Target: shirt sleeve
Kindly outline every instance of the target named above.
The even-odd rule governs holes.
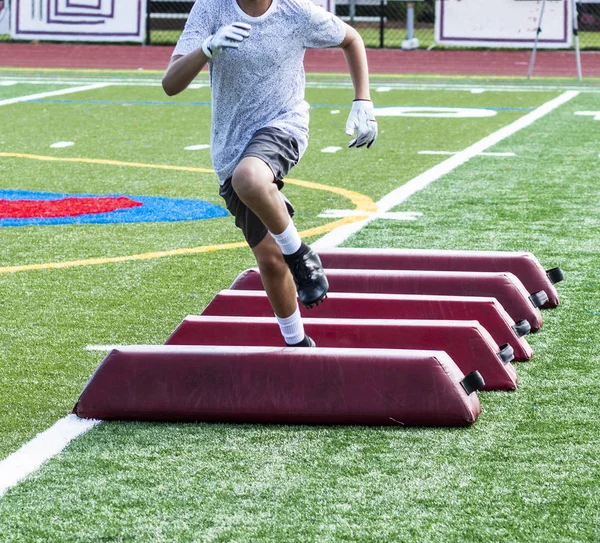
[[[187,20],[185,27],[177,43],[172,56],[182,55],[186,55],[201,47],[204,40],[212,34],[211,28],[212,28],[213,11],[209,0],[196,0]]]
[[[312,1],[308,1],[309,15],[304,34],[304,44],[305,48],[323,48],[334,47],[340,45],[344,39],[346,34],[346,27],[342,20],[327,11],[323,8],[314,4]]]

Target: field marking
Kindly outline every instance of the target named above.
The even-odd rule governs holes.
[[[372,212],[367,214],[356,210],[345,210],[329,209],[331,210],[326,210],[322,213],[318,215],[318,217],[325,218],[338,218],[350,216],[356,216],[361,215],[361,219],[365,216],[371,216],[377,213],[377,218],[380,219],[399,220],[404,221],[408,220],[413,221],[423,216],[423,212],[392,212],[382,213]]]
[[[128,162],[114,160],[102,159],[74,158],[68,158],[27,154],[17,153],[8,153],[0,152],[0,157],[11,158],[20,158],[33,160],[80,163],[106,165],[129,167],[142,168],[159,169],[177,171],[183,171],[199,173],[214,173],[213,169],[194,167],[187,167],[168,165],[152,164]]]
[[[191,145],[184,148],[184,150],[189,151],[194,151],[201,150],[210,149],[210,145],[208,144],[199,144],[195,145]]]
[[[594,120],[596,120],[600,121],[600,111],[581,111],[573,113],[577,116],[590,116],[594,117]]]
[[[94,77],[46,78],[22,76],[13,77],[6,77],[11,82],[42,85],[80,85],[85,83],[90,84],[96,83],[117,86],[162,87],[161,78],[124,78],[112,77],[98,78]],[[587,93],[600,93],[600,87],[596,85],[588,85],[568,84],[564,85],[550,84],[541,84],[537,85],[513,83],[500,83],[491,80],[481,83],[480,88],[487,91],[500,92],[562,92],[572,90]],[[439,83],[433,80],[426,82],[429,78],[421,77],[425,82],[416,82],[397,80],[386,81],[386,85],[393,90],[429,91],[436,90],[467,92],[471,92],[473,82],[467,80],[463,83],[450,82],[446,83]],[[318,89],[352,89],[352,82],[343,80],[335,81],[310,81],[306,83],[307,88]],[[194,83],[195,88],[209,88],[209,82]],[[0,68],[0,83],[2,80],[2,68]]]
[[[21,265],[4,267],[0,268],[0,274],[68,268],[125,262],[147,260],[176,256],[196,254],[241,248],[247,246],[245,241],[225,244],[176,249],[115,257],[104,257],[61,262]],[[333,193],[349,199],[355,206],[356,215],[344,217],[336,221],[299,232],[304,237],[311,237],[321,235],[341,226],[364,219],[370,213],[377,212],[377,207],[374,201],[366,195],[345,189],[308,181],[286,178],[286,183],[313,190],[319,190]],[[15,153],[0,153],[0,157],[47,161],[109,165],[142,168],[153,168],[200,173],[214,173],[213,169],[153,164],[133,163],[101,159],[77,158],[66,158]]]
[[[321,149],[322,154],[323,153],[327,153],[332,154],[336,153],[341,150],[342,150],[342,148],[337,146],[331,146]]]
[[[460,152],[452,156],[389,193],[377,202],[378,212],[364,219],[341,227],[327,234],[311,245],[315,248],[321,248],[336,247],[344,242],[371,222],[405,201],[411,196],[478,155],[512,135],[529,126],[562,105],[579,95],[579,91],[567,91],[510,124],[489,135]]]
[[[377,117],[409,117],[432,118],[450,118],[454,119],[471,118],[483,118],[496,116],[499,111],[488,108],[443,107],[437,106],[387,106],[385,107],[375,107],[375,113]]]
[[[75,73],[126,74],[151,74],[164,75],[164,69],[127,68],[70,68],[66,67],[60,68],[40,68],[1,66],[0,72],[30,72],[34,70],[38,73]],[[485,82],[504,81],[508,79],[529,83],[530,81],[526,76],[484,75],[454,74],[448,77],[457,80],[463,80],[468,82],[469,90],[478,82]],[[375,72],[370,74],[371,79],[385,81],[390,79],[394,80],[411,79],[439,80],[440,74],[384,73]],[[308,77],[348,77],[348,72],[305,72]],[[552,81],[573,79],[565,76],[536,76],[536,81]],[[585,80],[594,83],[600,83],[600,77],[589,77]],[[201,76],[208,76],[208,70],[201,72]],[[525,61],[524,65],[529,64]]]
[[[112,85],[108,82],[101,82],[88,85],[69,88],[55,91],[51,91],[43,93],[39,93],[2,100],[0,100],[0,106],[12,105],[12,104],[24,102],[51,97],[92,90],[103,88]],[[55,84],[61,84],[60,82]]]
[[[75,142],[60,141],[50,145],[50,148],[65,148],[70,147],[75,145]]]
[[[36,73],[67,74],[91,73],[96,74],[124,74],[131,75],[139,73],[160,76],[164,75],[164,69],[122,69],[100,68],[38,68],[1,66],[0,72],[21,72],[26,73],[35,70]],[[466,81],[468,91],[476,85],[488,83],[495,84],[502,81],[511,80],[520,81],[529,86],[530,80],[526,76],[484,75],[454,74],[446,77],[453,80]],[[374,84],[382,81],[395,80],[412,80],[416,79],[431,80],[437,83],[440,78],[440,74],[384,73],[375,72],[370,74]],[[334,77],[348,77],[348,72],[306,72],[306,76],[313,78]],[[536,76],[536,80],[541,82],[574,79],[564,76]],[[600,77],[589,77],[585,80],[592,84],[600,83]],[[200,77],[208,76],[208,70],[201,72]]]
[[[502,157],[514,157],[517,155],[513,152],[483,152],[479,154],[479,156]],[[420,155],[455,155],[460,152],[442,151],[431,151],[425,150],[417,152]]]
[[[579,94],[574,91],[569,91],[548,102],[511,124],[486,137],[456,155],[449,158],[383,197],[377,204],[377,213],[367,219],[349,223],[334,230],[312,245],[317,248],[329,247],[338,245],[372,221],[444,175],[452,171],[486,149],[492,146],[536,121]],[[86,432],[103,421],[80,419],[74,415],[69,415],[38,436],[0,463],[0,495],[36,470],[45,462],[58,454],[76,437]],[[308,182],[303,182],[307,186],[317,184]],[[356,216],[341,220],[356,219]]]
[[[91,419],[82,419],[74,415],[68,415],[58,421],[52,426],[37,436],[0,462],[0,497],[4,496],[7,490],[15,486],[29,475],[36,471],[47,461],[57,455],[74,439],[91,429],[102,421]]]

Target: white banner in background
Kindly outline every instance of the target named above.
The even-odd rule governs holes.
[[[5,35],[9,34],[9,23],[10,19],[9,10],[9,0],[0,0],[0,35]]]
[[[28,39],[71,41],[121,42],[144,42],[146,26],[146,0],[12,0],[11,27],[11,37],[17,39]]]
[[[499,47],[528,48],[533,45],[537,31],[542,0],[436,0],[435,39],[436,43],[451,45],[483,47]],[[548,0],[545,6],[538,46],[540,48],[568,48],[572,45],[571,0]]]

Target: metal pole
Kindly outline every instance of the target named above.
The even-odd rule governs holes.
[[[532,75],[538,45],[539,35],[542,31],[541,26],[545,7],[546,3],[546,0],[543,0],[542,3],[535,39],[534,46],[532,52],[529,68],[527,76],[530,79]]]
[[[356,14],[356,0],[349,0],[349,9],[350,23],[353,25]]]
[[[385,23],[385,0],[380,0],[380,48],[384,48],[384,43]]]
[[[407,21],[406,25],[407,29],[407,34],[406,39],[411,41],[414,37],[414,2],[407,2]]]
[[[575,43],[575,47],[577,70],[578,80],[582,81],[582,71],[581,62],[580,47],[578,31],[578,19],[577,0],[572,0],[573,22],[573,32]]]
[[[151,20],[151,13],[150,15],[151,7],[150,9],[151,1],[147,0],[146,5],[146,30],[145,45],[149,45],[151,42],[151,34],[150,30]]]

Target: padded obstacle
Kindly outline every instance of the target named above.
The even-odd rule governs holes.
[[[475,422],[481,410],[477,395],[468,393],[477,388],[480,375],[465,376],[445,352],[359,349],[236,347],[135,346],[116,349],[108,354],[83,391],[73,411],[78,417],[111,420],[247,422],[262,423],[361,424],[445,426],[465,426]]]
[[[515,322],[525,320],[529,322],[532,332],[538,331],[544,322],[539,308],[548,298],[539,296],[532,298],[522,284],[513,274],[506,272],[465,272],[423,271],[373,270],[355,270],[325,269],[331,292],[343,292],[397,294],[410,294],[495,297]],[[263,286],[257,269],[250,269],[241,273],[232,284],[231,289],[238,290],[263,290]]]
[[[524,336],[530,331],[530,324],[524,320],[516,324],[495,298],[463,296],[441,296],[386,294],[342,293],[329,293],[326,302],[312,309],[300,308],[303,317],[318,318],[393,319],[476,320],[487,330],[498,345],[509,344],[513,347],[515,361],[529,360],[533,355],[533,351]],[[273,317],[273,309],[264,291],[224,290],[217,294],[201,314],[207,316]]]
[[[401,270],[505,272],[512,272],[523,284],[530,294],[545,291],[549,300],[541,307],[552,308],[559,304],[559,296],[554,284],[563,280],[564,276],[560,268],[545,270],[534,255],[529,252],[469,251],[443,250],[373,249],[338,248],[318,250],[324,268],[348,269],[378,269]]]
[[[517,374],[512,364],[513,350],[509,345],[499,347],[485,329],[477,321],[400,320],[312,319],[304,319],[305,332],[316,342],[318,347],[390,349],[428,349],[445,351],[465,375],[478,370],[485,382],[484,390],[512,390],[516,388]],[[238,317],[189,316],[179,326],[168,340],[166,344],[178,345],[281,346],[283,341],[276,318],[247,317],[242,320]]]

